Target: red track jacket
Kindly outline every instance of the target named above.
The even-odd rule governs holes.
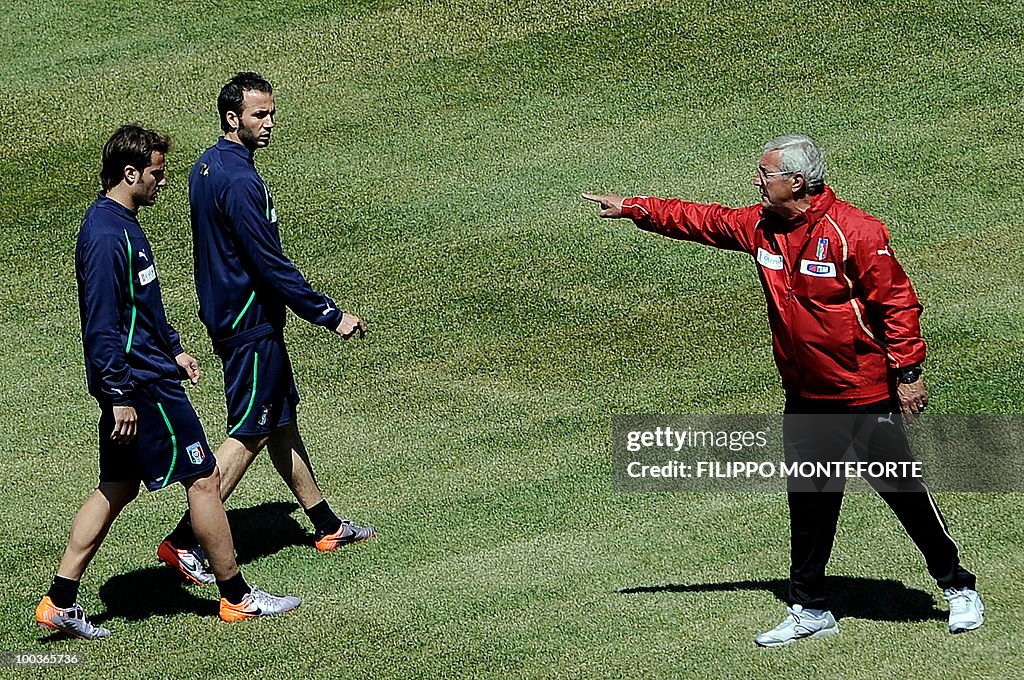
[[[739,209],[643,196],[624,199],[622,211],[642,229],[670,237],[748,253],[754,258],[766,299],[776,362],[786,393],[812,399],[838,399],[849,405],[863,405],[889,398],[894,381],[889,370],[923,363],[926,351],[919,324],[921,306],[909,280],[889,247],[890,236],[883,222],[837,198],[829,186],[823,193],[813,196],[810,210],[788,221],[755,205]]]

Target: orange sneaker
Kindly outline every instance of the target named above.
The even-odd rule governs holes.
[[[348,520],[344,520],[336,532],[324,535],[316,539],[315,544],[317,550],[326,552],[354,543],[362,542],[377,535],[373,526],[359,526]]]
[[[221,597],[219,615],[222,621],[233,622],[257,617],[281,614],[296,608],[301,604],[301,600],[293,596],[276,596],[251,586],[251,590],[238,605],[231,603],[226,599]]]
[[[177,548],[168,538],[159,545],[157,554],[158,559],[170,567],[179,571],[186,580],[195,585],[206,585],[215,583],[216,579],[213,573],[208,570],[205,563],[205,555],[200,548],[185,549]]]
[[[91,640],[106,637],[111,634],[111,630],[90,623],[82,607],[77,603],[68,608],[57,608],[49,596],[44,596],[37,607],[35,613],[35,618],[37,625],[45,630],[56,630],[78,638]]]

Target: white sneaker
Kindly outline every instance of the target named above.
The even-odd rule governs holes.
[[[69,635],[88,640],[104,638],[110,635],[111,631],[103,627],[92,624],[81,606],[77,602],[68,608],[57,608],[49,596],[44,596],[37,607],[35,617],[37,624],[44,629],[61,631]]]
[[[250,586],[251,590],[239,604],[233,604],[221,597],[219,615],[222,621],[231,622],[258,617],[275,615],[287,612],[299,606],[302,602],[300,598],[292,596],[277,596],[261,590],[255,586]]]
[[[804,638],[812,638],[829,636],[837,634],[839,630],[838,624],[830,611],[824,611],[822,615],[816,616],[806,613],[801,605],[797,604],[788,608],[788,615],[778,626],[756,637],[755,642],[758,646],[771,647],[787,645]]]
[[[170,539],[165,539],[158,547],[158,559],[172,568],[177,569],[188,582],[197,585],[207,585],[216,583],[215,575],[208,569],[204,552],[199,547],[187,548],[179,548],[172,543]]]
[[[948,623],[950,632],[954,634],[977,629],[984,623],[984,605],[978,593],[974,590],[967,588],[948,588],[942,592],[949,605],[949,618]]]

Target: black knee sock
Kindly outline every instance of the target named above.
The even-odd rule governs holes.
[[[251,590],[249,586],[242,575],[240,570],[235,576],[225,581],[218,580],[217,584],[221,597],[233,604],[239,604]]]
[[[79,588],[79,581],[69,579],[58,575],[54,577],[52,584],[47,594],[56,607],[63,608],[68,608],[74,605],[76,601]]]
[[[341,527],[341,521],[335,514],[330,507],[326,498],[314,505],[304,512],[313,524],[318,537],[337,532]]]
[[[167,537],[174,545],[177,549],[189,549],[198,547],[198,541],[195,536],[190,519],[190,512],[186,511],[177,525],[174,529]]]

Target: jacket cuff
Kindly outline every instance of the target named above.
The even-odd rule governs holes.
[[[641,204],[643,197],[629,197],[622,200],[622,212],[624,216],[635,220],[649,217],[650,213]]]
[[[344,315],[344,310],[337,309],[324,317],[323,327],[334,333],[338,326],[341,322]]]

